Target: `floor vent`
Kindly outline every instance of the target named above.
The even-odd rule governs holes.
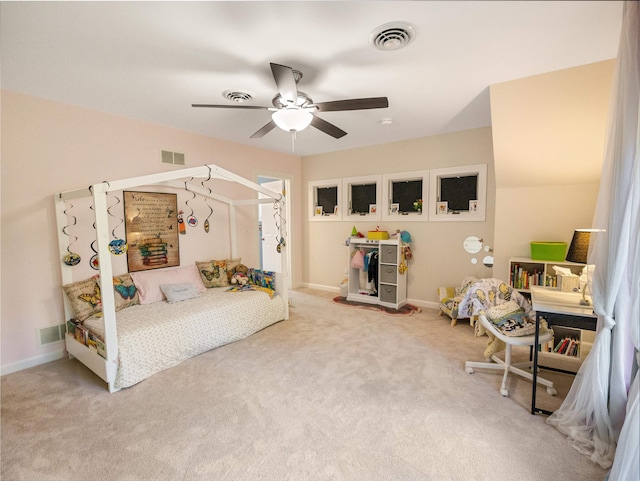
[[[185,164],[185,154],[183,153],[174,152],[162,150],[161,153],[161,162],[165,164],[179,165],[184,166]]]
[[[64,323],[59,325],[36,329],[36,335],[38,346],[41,347],[46,345],[63,341],[66,331]]]

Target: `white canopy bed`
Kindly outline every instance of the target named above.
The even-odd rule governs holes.
[[[285,196],[215,165],[197,167],[119,180],[98,183],[89,187],[55,194],[59,248],[61,261],[70,251],[67,243],[69,234],[64,230],[68,226],[67,203],[73,199],[89,198],[94,212],[99,278],[96,282],[101,298],[101,315],[85,320],[86,325],[104,341],[104,352],[100,353],[77,340],[69,331],[65,338],[68,354],[76,358],[106,382],[111,393],[132,385],[155,373],[173,366],[187,358],[247,336],[271,324],[288,318],[288,294],[287,235],[282,221],[281,243],[277,248],[281,255],[282,272],[275,274],[275,296],[258,291],[227,294],[226,289],[204,289],[190,299],[174,304],[165,301],[144,305],[135,305],[119,311],[114,293],[114,276],[110,248],[109,209],[107,197],[115,192],[133,188],[158,186],[181,190],[185,188],[185,179],[218,179],[239,184],[250,189],[256,194],[255,198],[236,200],[214,193],[209,189],[192,186],[189,190],[207,198],[227,205],[229,214],[230,258],[238,258],[238,235],[236,231],[236,207],[264,203],[273,204],[281,217],[287,208]],[[73,267],[62,261],[61,266],[62,286],[73,283]],[[68,297],[64,296],[65,320],[73,319],[74,311]],[[178,273],[180,268],[155,269],[167,273]]]

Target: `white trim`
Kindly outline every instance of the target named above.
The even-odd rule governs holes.
[[[438,169],[432,169],[430,172],[430,191],[428,209],[428,215],[429,221],[486,221],[486,208],[487,168],[487,164],[477,164],[473,165]],[[443,213],[439,213],[437,209],[437,204],[439,200],[439,179],[460,176],[469,176],[472,175],[478,175],[477,192],[477,199],[478,203],[476,212],[464,211],[455,214],[450,212]]]
[[[342,188],[342,179],[332,179],[313,181],[309,181],[308,186],[309,221],[341,221],[344,211],[342,199],[343,195]],[[337,191],[337,201],[336,205],[338,209],[338,213],[330,213],[323,215],[316,215],[317,188],[328,188],[330,187],[336,187]]]
[[[343,190],[341,211],[343,212],[342,220],[357,221],[377,221],[381,220],[381,210],[382,204],[381,187],[382,179],[381,175],[371,175],[365,176],[343,178]],[[356,185],[371,184],[375,182],[376,200],[376,214],[369,213],[355,214],[351,214],[351,186]]]
[[[60,349],[52,352],[42,354],[26,359],[5,365],[0,367],[0,375],[2,376],[47,363],[62,359],[67,357],[64,349]]]
[[[381,217],[383,221],[400,221],[404,222],[423,221],[428,221],[428,209],[429,175],[429,170],[383,174],[382,179],[382,196]],[[422,213],[414,212],[410,212],[406,214],[395,213],[391,213],[392,195],[391,183],[395,181],[414,181],[417,180],[422,180],[422,192],[421,197],[423,201]]]

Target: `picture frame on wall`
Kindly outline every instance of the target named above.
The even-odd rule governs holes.
[[[177,194],[145,192],[123,191],[123,198],[125,218],[125,233],[128,246],[127,253],[128,272],[134,272],[160,268],[180,266],[178,221]]]

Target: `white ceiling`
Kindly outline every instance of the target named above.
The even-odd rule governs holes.
[[[349,133],[339,140],[310,127],[296,135],[295,155],[303,156],[397,141],[490,125],[489,85],[613,58],[617,56],[623,1],[457,1],[189,2],[4,2],[0,3],[0,48],[2,88],[169,126],[274,151],[292,153],[291,134],[275,129],[259,140],[248,137],[271,119],[266,110],[192,109],[191,103],[231,103],[222,97],[223,90],[248,91],[256,95],[252,105],[269,106],[277,90],[270,71],[269,62],[290,66],[304,73],[297,87],[317,102],[354,98],[387,96],[390,108],[364,111],[325,112],[318,115]],[[415,40],[401,51],[379,51],[369,45],[369,36],[377,26],[394,21],[410,22],[417,32]],[[392,118],[392,125],[381,125],[380,119]]]

